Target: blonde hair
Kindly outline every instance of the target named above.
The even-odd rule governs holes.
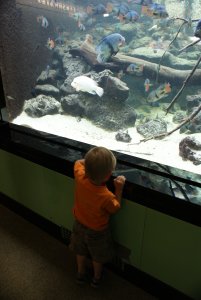
[[[115,169],[116,163],[116,159],[114,155],[111,151],[106,148],[102,147],[94,147],[87,152],[85,156],[85,172],[88,177],[93,181],[98,182],[103,182],[110,173]]]

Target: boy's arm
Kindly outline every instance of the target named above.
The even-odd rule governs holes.
[[[123,189],[125,182],[126,178],[123,176],[118,176],[118,177],[114,179],[115,192],[114,194],[110,193],[114,196],[108,201],[107,200],[104,207],[111,215],[119,210],[122,196]]]
[[[116,177],[114,180],[115,191],[115,195],[117,199],[119,202],[119,203],[121,202],[123,189],[125,182],[126,178],[125,177],[121,175],[121,176]]]

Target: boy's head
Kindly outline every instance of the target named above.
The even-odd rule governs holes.
[[[103,182],[107,180],[111,175],[112,171],[115,169],[116,163],[116,159],[114,155],[111,151],[106,148],[102,147],[94,147],[87,152],[85,156],[85,172],[88,177],[93,181],[98,182]]]

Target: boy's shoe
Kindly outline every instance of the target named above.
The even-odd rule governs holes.
[[[91,282],[91,286],[94,288],[98,288],[100,285],[100,283],[101,279],[97,279],[93,278]]]
[[[78,273],[76,279],[76,283],[80,285],[84,284],[86,281],[86,279],[85,274],[82,274]]]

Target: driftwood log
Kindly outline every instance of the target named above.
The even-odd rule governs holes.
[[[104,63],[99,63],[96,59],[97,55],[94,48],[91,44],[90,47],[87,43],[83,43],[81,47],[69,50],[70,54],[74,57],[78,56],[83,58],[95,71],[101,71],[105,69],[109,69],[114,72],[117,72],[121,70],[127,73],[127,67],[132,63],[144,66],[143,73],[143,77],[155,80],[157,75],[158,69],[158,64],[154,63],[141,59],[125,55],[119,53],[111,58],[110,62]],[[158,82],[169,82],[173,85],[180,85],[184,81],[191,71],[192,70],[178,70],[168,67],[161,65],[159,74],[158,78]],[[190,83],[194,85],[200,85],[201,75],[201,69],[197,69],[193,75],[190,80]]]

